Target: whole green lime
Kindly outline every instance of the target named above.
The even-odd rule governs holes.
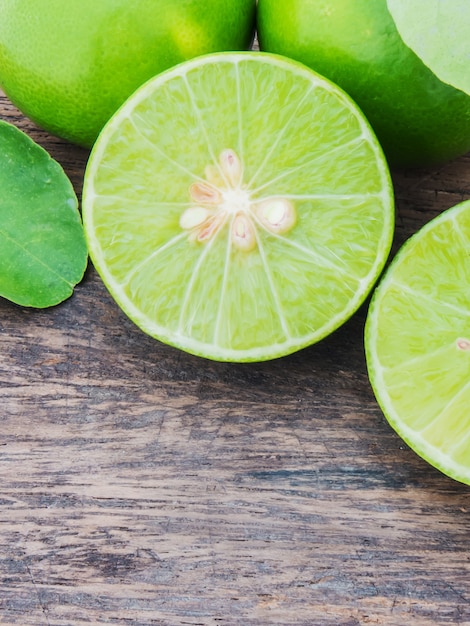
[[[422,166],[443,162],[470,151],[470,96],[440,81],[402,40],[387,6],[386,0],[258,0],[258,33],[261,49],[285,55],[300,61],[334,81],[353,97],[370,121],[391,164],[402,166]]]
[[[0,19],[0,85],[11,100],[23,113],[45,130],[84,146],[91,146],[104,124],[133,91],[148,79],[177,63],[205,53],[226,50],[241,50],[250,47],[253,40],[256,4],[254,0],[2,0]]]

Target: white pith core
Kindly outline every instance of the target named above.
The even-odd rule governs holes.
[[[229,213],[235,214],[240,211],[249,212],[251,204],[249,191],[239,188],[234,189],[229,189],[225,191],[221,191],[222,198],[221,209]]]
[[[180,225],[183,230],[187,230],[191,241],[205,242],[211,240],[225,223],[230,219],[230,241],[237,249],[248,251],[254,249],[257,245],[256,227],[260,227],[274,234],[286,233],[295,225],[296,216],[293,204],[285,198],[277,197],[260,200],[254,200],[251,196],[250,191],[243,186],[243,166],[236,153],[230,149],[226,149],[220,154],[218,167],[208,166],[205,172],[205,179],[191,185],[189,192],[192,205],[184,211],[180,218]]]

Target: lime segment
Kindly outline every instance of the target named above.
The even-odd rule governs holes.
[[[470,484],[470,241],[470,201],[466,201],[435,218],[410,239],[398,253],[376,291],[373,297],[366,324],[366,350],[370,379],[378,400],[392,426],[416,452],[441,471],[458,480]]]
[[[376,138],[356,105],[336,86],[299,64],[274,55],[247,52],[210,55],[189,61],[149,81],[130,98],[107,125],[94,148],[86,172],[83,199],[84,225],[93,262],[116,301],[136,324],[152,336],[192,353],[219,360],[250,361],[280,357],[320,340],[348,319],[368,295],[389,254],[393,230],[393,198],[388,168]]]

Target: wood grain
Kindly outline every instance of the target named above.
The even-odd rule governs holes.
[[[33,311],[0,301],[0,393],[2,402],[0,448],[0,623],[26,626],[133,625],[290,625],[321,626],[470,624],[470,489],[443,476],[411,452],[390,429],[376,403],[368,382],[362,343],[365,305],[343,328],[319,344],[287,358],[263,364],[239,365],[214,363],[186,355],[146,337],[119,311],[91,266],[72,298],[54,309]],[[431,218],[470,195],[470,155],[433,170],[394,172],[397,203],[397,231],[394,249]],[[41,132],[1,96],[0,115],[26,131],[62,164],[80,196],[87,152]]]

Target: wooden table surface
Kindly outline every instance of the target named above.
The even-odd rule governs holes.
[[[470,488],[443,476],[407,448],[387,424],[375,400],[368,381],[363,350],[364,306],[345,326],[323,342],[287,358],[261,364],[221,364],[198,359],[161,344],[141,333],[116,306],[91,266],[70,300],[48,311],[28,310],[0,300],[1,435],[0,440],[0,623],[25,626],[126,625],[290,625],[321,626],[470,624]],[[470,196],[470,154],[436,169],[394,173],[397,202],[396,247],[428,220]],[[40,131],[0,95],[0,116],[25,130],[62,164],[80,195],[87,152]]]

